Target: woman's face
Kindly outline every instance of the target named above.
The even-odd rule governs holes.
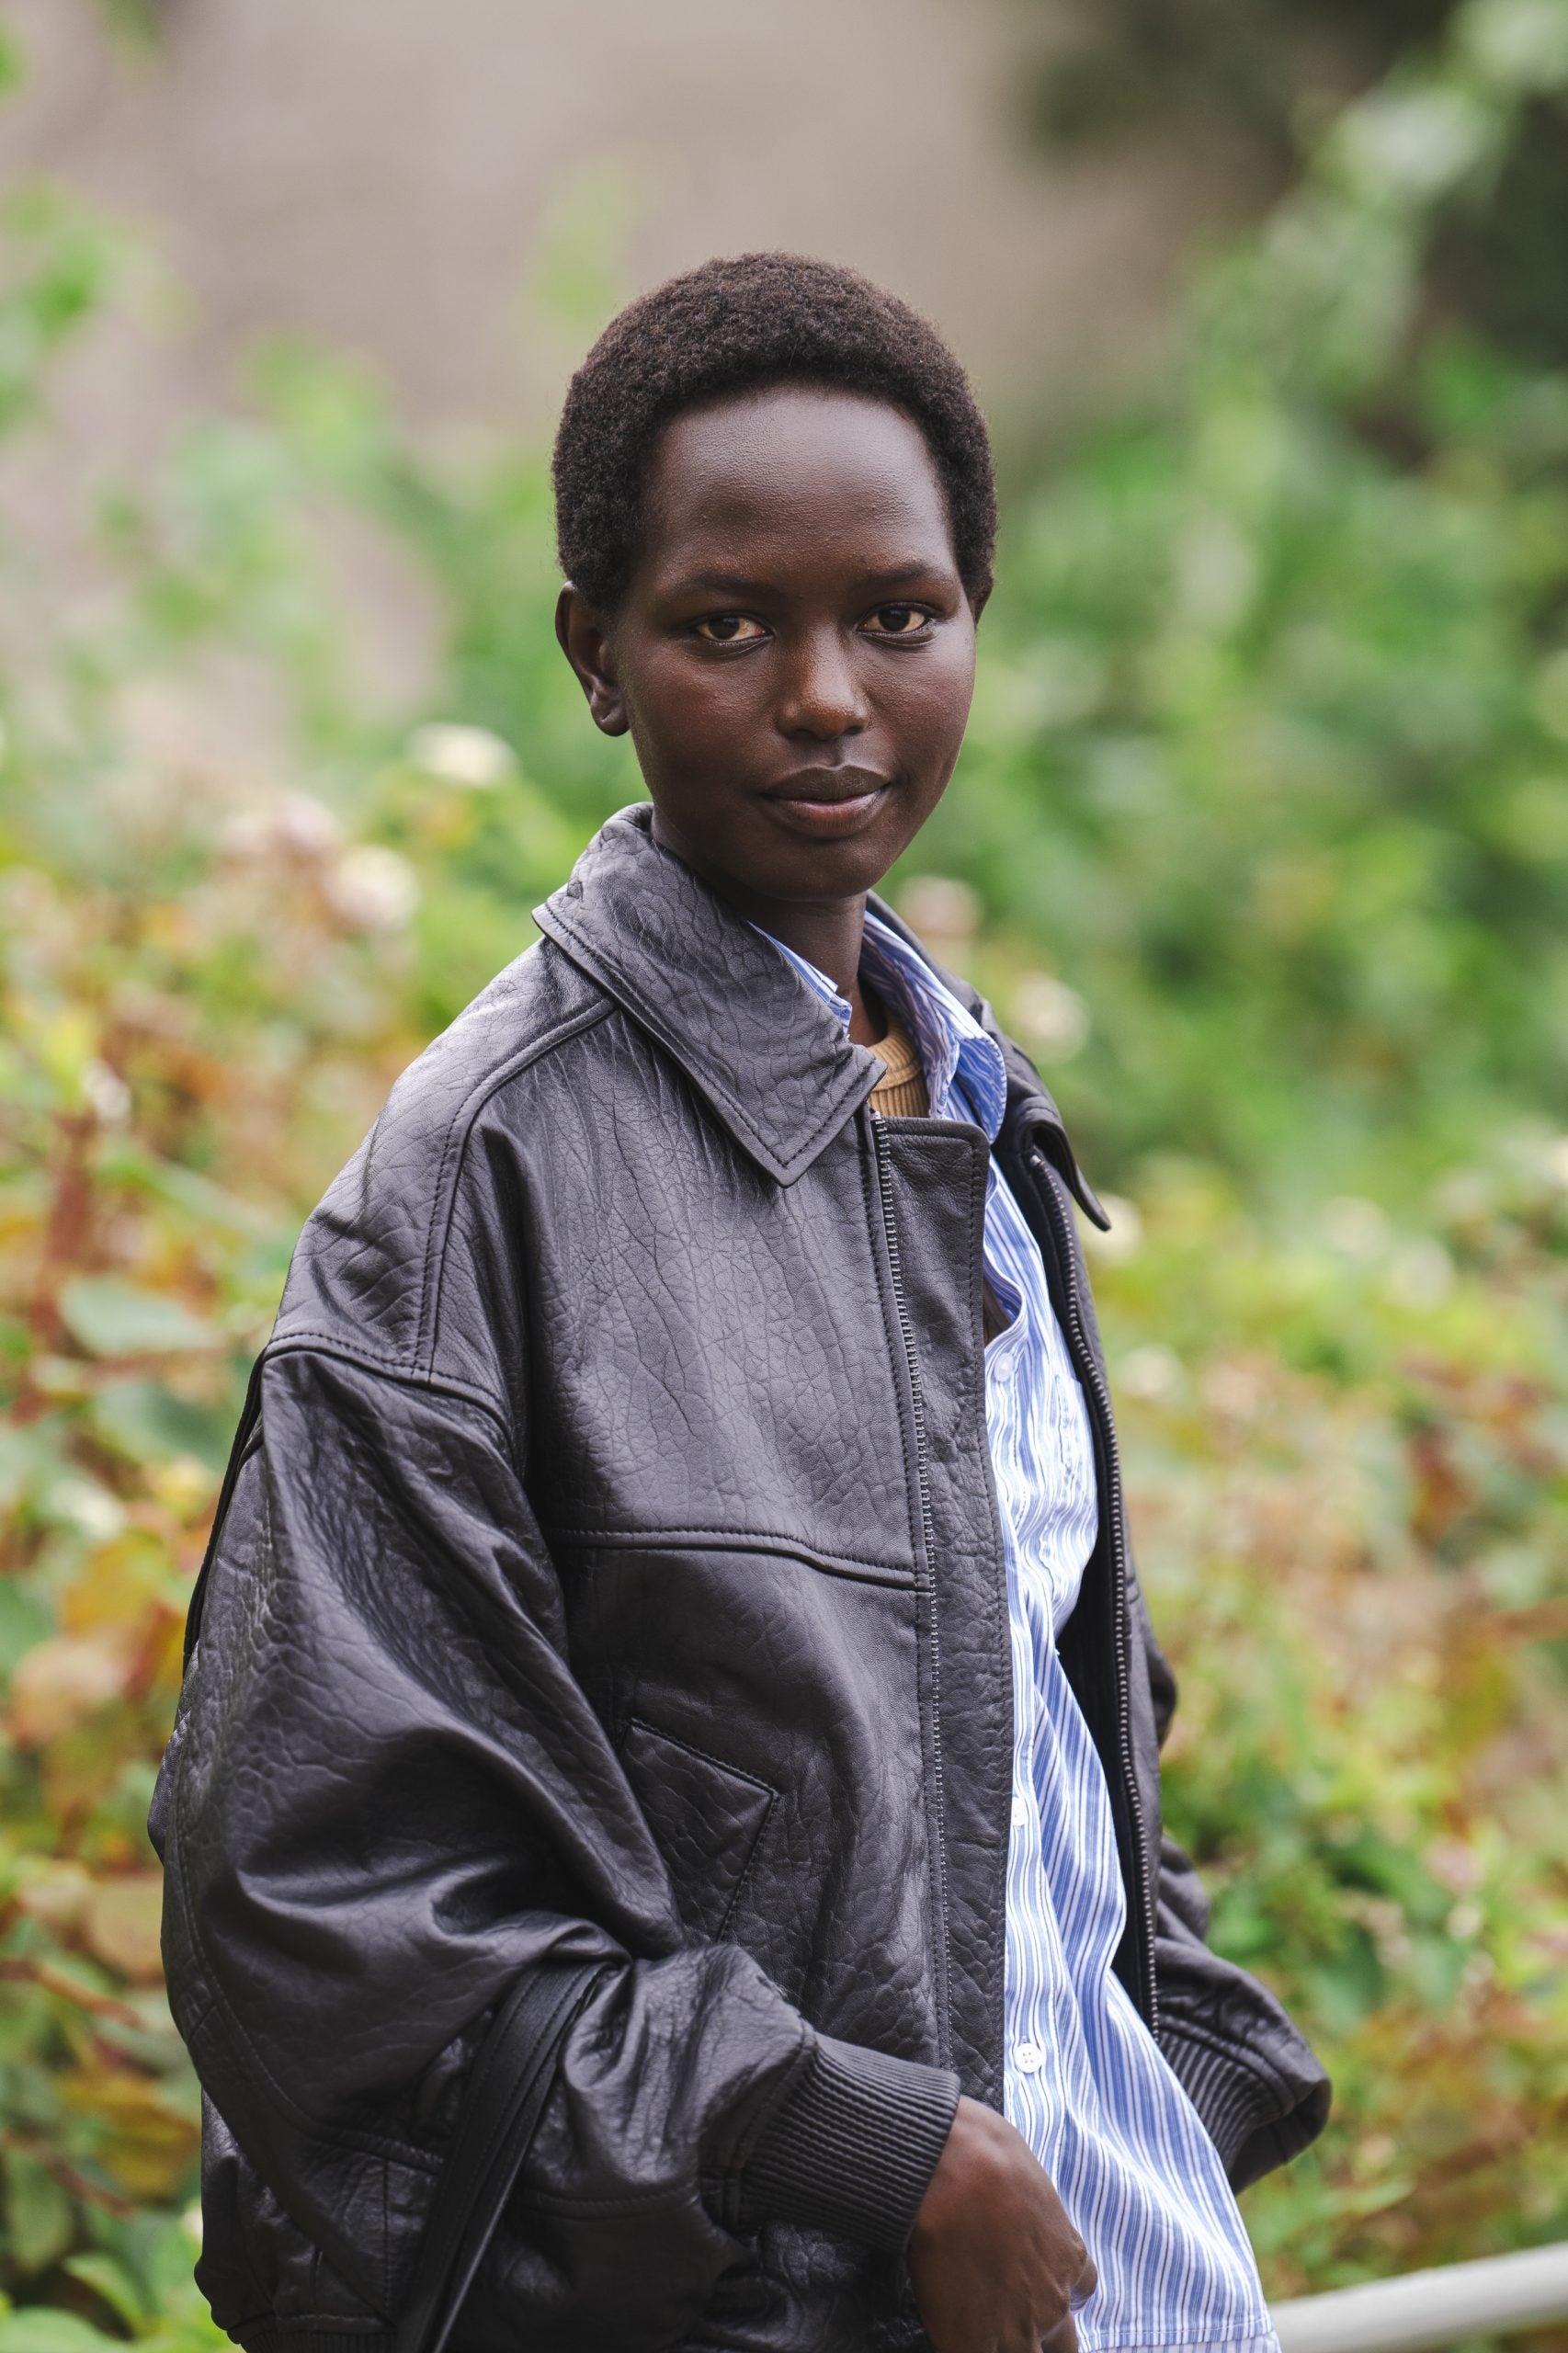
[[[972,693],[976,617],[958,575],[942,486],[923,433],[903,413],[876,399],[821,388],[785,386],[728,399],[678,416],[662,435],[648,478],[637,564],[625,598],[609,622],[563,590],[557,628],[600,728],[631,733],[665,844],[736,900],[848,900],[872,888],[912,839],[944,791],[958,756]]]

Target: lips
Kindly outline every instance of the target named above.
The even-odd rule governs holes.
[[[832,807],[871,799],[888,788],[891,779],[871,771],[848,767],[806,769],[782,780],[763,797],[778,802]]]
[[[891,779],[862,769],[806,770],[783,780],[762,797],[780,825],[797,835],[823,841],[853,837],[874,817],[892,786]]]

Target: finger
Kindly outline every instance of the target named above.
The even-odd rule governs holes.
[[[1093,2261],[1085,2253],[1077,2277],[1069,2292],[1070,2310],[1075,2313],[1094,2295],[1097,2288],[1097,2270]]]

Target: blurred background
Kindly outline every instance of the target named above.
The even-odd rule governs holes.
[[[1568,0],[796,0],[788,11],[416,0],[19,0],[0,6],[0,2353],[101,2353],[106,2337],[191,2353],[216,2341],[191,2285],[198,2103],[159,1989],[157,1880],[142,1822],[176,1684],[181,1623],[251,1356],[265,1336],[297,1224],[418,1047],[534,935],[528,912],[637,782],[627,749],[596,735],[555,648],[547,437],[569,370],[621,299],[708,253],[781,244],[858,264],[928,311],[967,358],[997,431],[1006,525],[971,739],[947,802],[891,889],[938,953],[975,977],[1038,1058],[1116,1220],[1096,1265],[1146,1581],[1186,1690],[1169,1759],[1169,1814],[1216,1892],[1215,1938],[1279,1987],[1328,2058],[1338,2102],[1321,2146],[1244,2200],[1272,2294],[1289,2295],[1568,2235]]]

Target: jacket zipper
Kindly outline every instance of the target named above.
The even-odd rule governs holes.
[[[945,1820],[944,1780],[940,1695],[940,1657],[935,1587],[935,1536],[926,1469],[926,1438],[919,1367],[903,1279],[899,1244],[892,1205],[890,1165],[882,1113],[869,1106],[877,1185],[896,1316],[907,1370],[915,1435],[916,1488],[925,1553],[931,1620],[929,1648],[932,1708],[932,1776],[935,1813],[932,1839],[937,1912],[939,1964],[941,1972],[940,2015],[944,2063],[949,2032],[947,1948],[948,1897],[942,1825]]]
[[[1108,1387],[1084,1325],[1074,1265],[1072,1241],[1044,1154],[1033,1147],[1025,1155],[1054,1236],[1070,1340],[1077,1370],[1093,1406],[1105,1461],[1115,1585],[1117,1720],[1119,1752],[1133,1832],[1136,1880],[1141,1913],[1138,1957],[1145,2015],[1151,2032],[1158,2036],[1158,2004],[1153,1961],[1153,1900],[1150,1881],[1144,1815],[1137,1782],[1131,1715],[1127,1578],[1128,1567],[1121,1476]]]

